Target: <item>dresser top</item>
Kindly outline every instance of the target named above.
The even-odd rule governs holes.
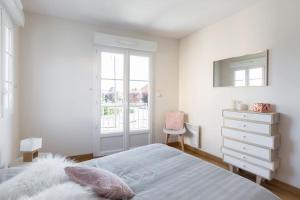
[[[267,113],[261,112],[256,112],[248,110],[243,110],[229,109],[223,109],[223,111],[235,112],[244,113],[258,114],[269,115],[275,115],[280,113],[274,112],[265,112]]]

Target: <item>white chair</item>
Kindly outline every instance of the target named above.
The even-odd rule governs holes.
[[[184,150],[184,134],[186,133],[186,129],[184,126],[184,113],[179,111],[174,111],[176,112],[169,112],[166,114],[165,123],[165,128],[163,128],[163,131],[166,135],[166,144],[168,144],[169,137],[172,135],[174,135],[178,137],[181,144],[181,148],[183,152]]]

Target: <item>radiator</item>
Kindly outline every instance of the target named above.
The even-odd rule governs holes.
[[[2,161],[2,152],[0,150],[0,169],[6,168],[5,167]]]
[[[188,123],[185,123],[186,129],[187,129],[187,133],[183,136],[185,136],[185,143],[193,147],[197,148],[201,148],[201,127],[199,126]]]

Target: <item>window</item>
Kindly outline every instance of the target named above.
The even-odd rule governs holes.
[[[243,86],[247,85],[246,84],[246,70],[236,70],[238,71],[234,71],[234,82],[235,80],[234,84],[236,87]]]
[[[13,64],[12,45],[12,30],[7,27],[5,27],[5,43],[3,57],[4,61],[3,66],[4,78],[3,76],[4,84],[4,99],[3,101],[4,105],[4,109],[10,109],[8,108],[12,107],[13,97]]]
[[[130,79],[129,86],[130,84],[129,93],[129,98],[130,108],[129,113],[130,117],[130,130],[147,130],[149,127],[149,71],[149,67],[150,61],[149,57],[130,55]]]
[[[234,86],[238,87],[241,86],[259,86],[263,85],[264,77],[264,71],[262,67],[257,67],[255,68],[239,69],[234,71]]]
[[[253,69],[249,69],[249,86],[261,86],[263,83],[263,68],[251,68]]]
[[[1,60],[2,60],[0,69],[1,73],[1,77],[0,75],[1,81],[1,116],[3,117],[5,113],[7,113],[12,110],[13,106],[14,74],[13,63],[14,56],[13,55],[13,27],[8,17],[2,9],[1,12],[1,19],[2,17],[1,31],[3,35],[1,35],[1,43],[5,45],[1,45]]]
[[[115,53],[105,52],[101,52],[101,114],[102,118],[101,123],[101,132],[103,133],[118,132],[122,132],[124,127],[123,106],[124,95],[123,88],[124,66],[124,55]]]
[[[125,60],[127,60],[127,55],[123,53],[111,52],[101,51],[100,87],[101,99],[100,98],[101,106],[101,133],[104,134],[124,132],[124,128],[128,126],[130,131],[140,131],[149,129],[149,102],[150,80],[150,57],[141,55],[128,55],[128,61],[129,59],[126,76],[124,72],[125,68]],[[124,106],[128,101],[128,107]],[[129,122],[125,126],[124,121]],[[125,93],[128,94],[125,99]]]

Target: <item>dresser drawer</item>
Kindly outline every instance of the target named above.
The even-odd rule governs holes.
[[[223,113],[223,117],[228,118],[241,119],[245,120],[249,120],[258,122],[271,123],[269,124],[278,123],[279,119],[279,113],[256,113],[248,112],[234,111],[224,110]]]
[[[253,145],[247,144],[229,139],[228,138],[224,138],[223,141],[223,146],[228,148],[234,150],[254,156],[258,158],[261,158],[266,160],[271,161],[275,159],[276,155],[275,151],[271,150],[272,149],[267,149],[260,147],[255,146]]]
[[[223,122],[224,127],[237,129],[252,132],[267,135],[273,135],[277,134],[277,124],[273,124],[257,123],[245,121],[229,119],[224,119],[224,124]]]
[[[279,167],[279,160],[277,160],[273,162],[263,160],[250,156],[249,155],[234,151],[223,147],[222,149],[222,153],[239,159],[257,165],[268,169],[274,171]]]
[[[241,160],[235,158],[227,155],[224,155],[224,161],[234,166],[253,173],[269,180],[272,179],[272,172],[270,170],[257,166]]]
[[[266,136],[249,133],[242,131],[237,130],[223,127],[222,130],[222,136],[238,140],[240,141],[249,143],[261,146],[268,148],[275,149],[279,147],[280,141],[280,137],[278,136]]]

